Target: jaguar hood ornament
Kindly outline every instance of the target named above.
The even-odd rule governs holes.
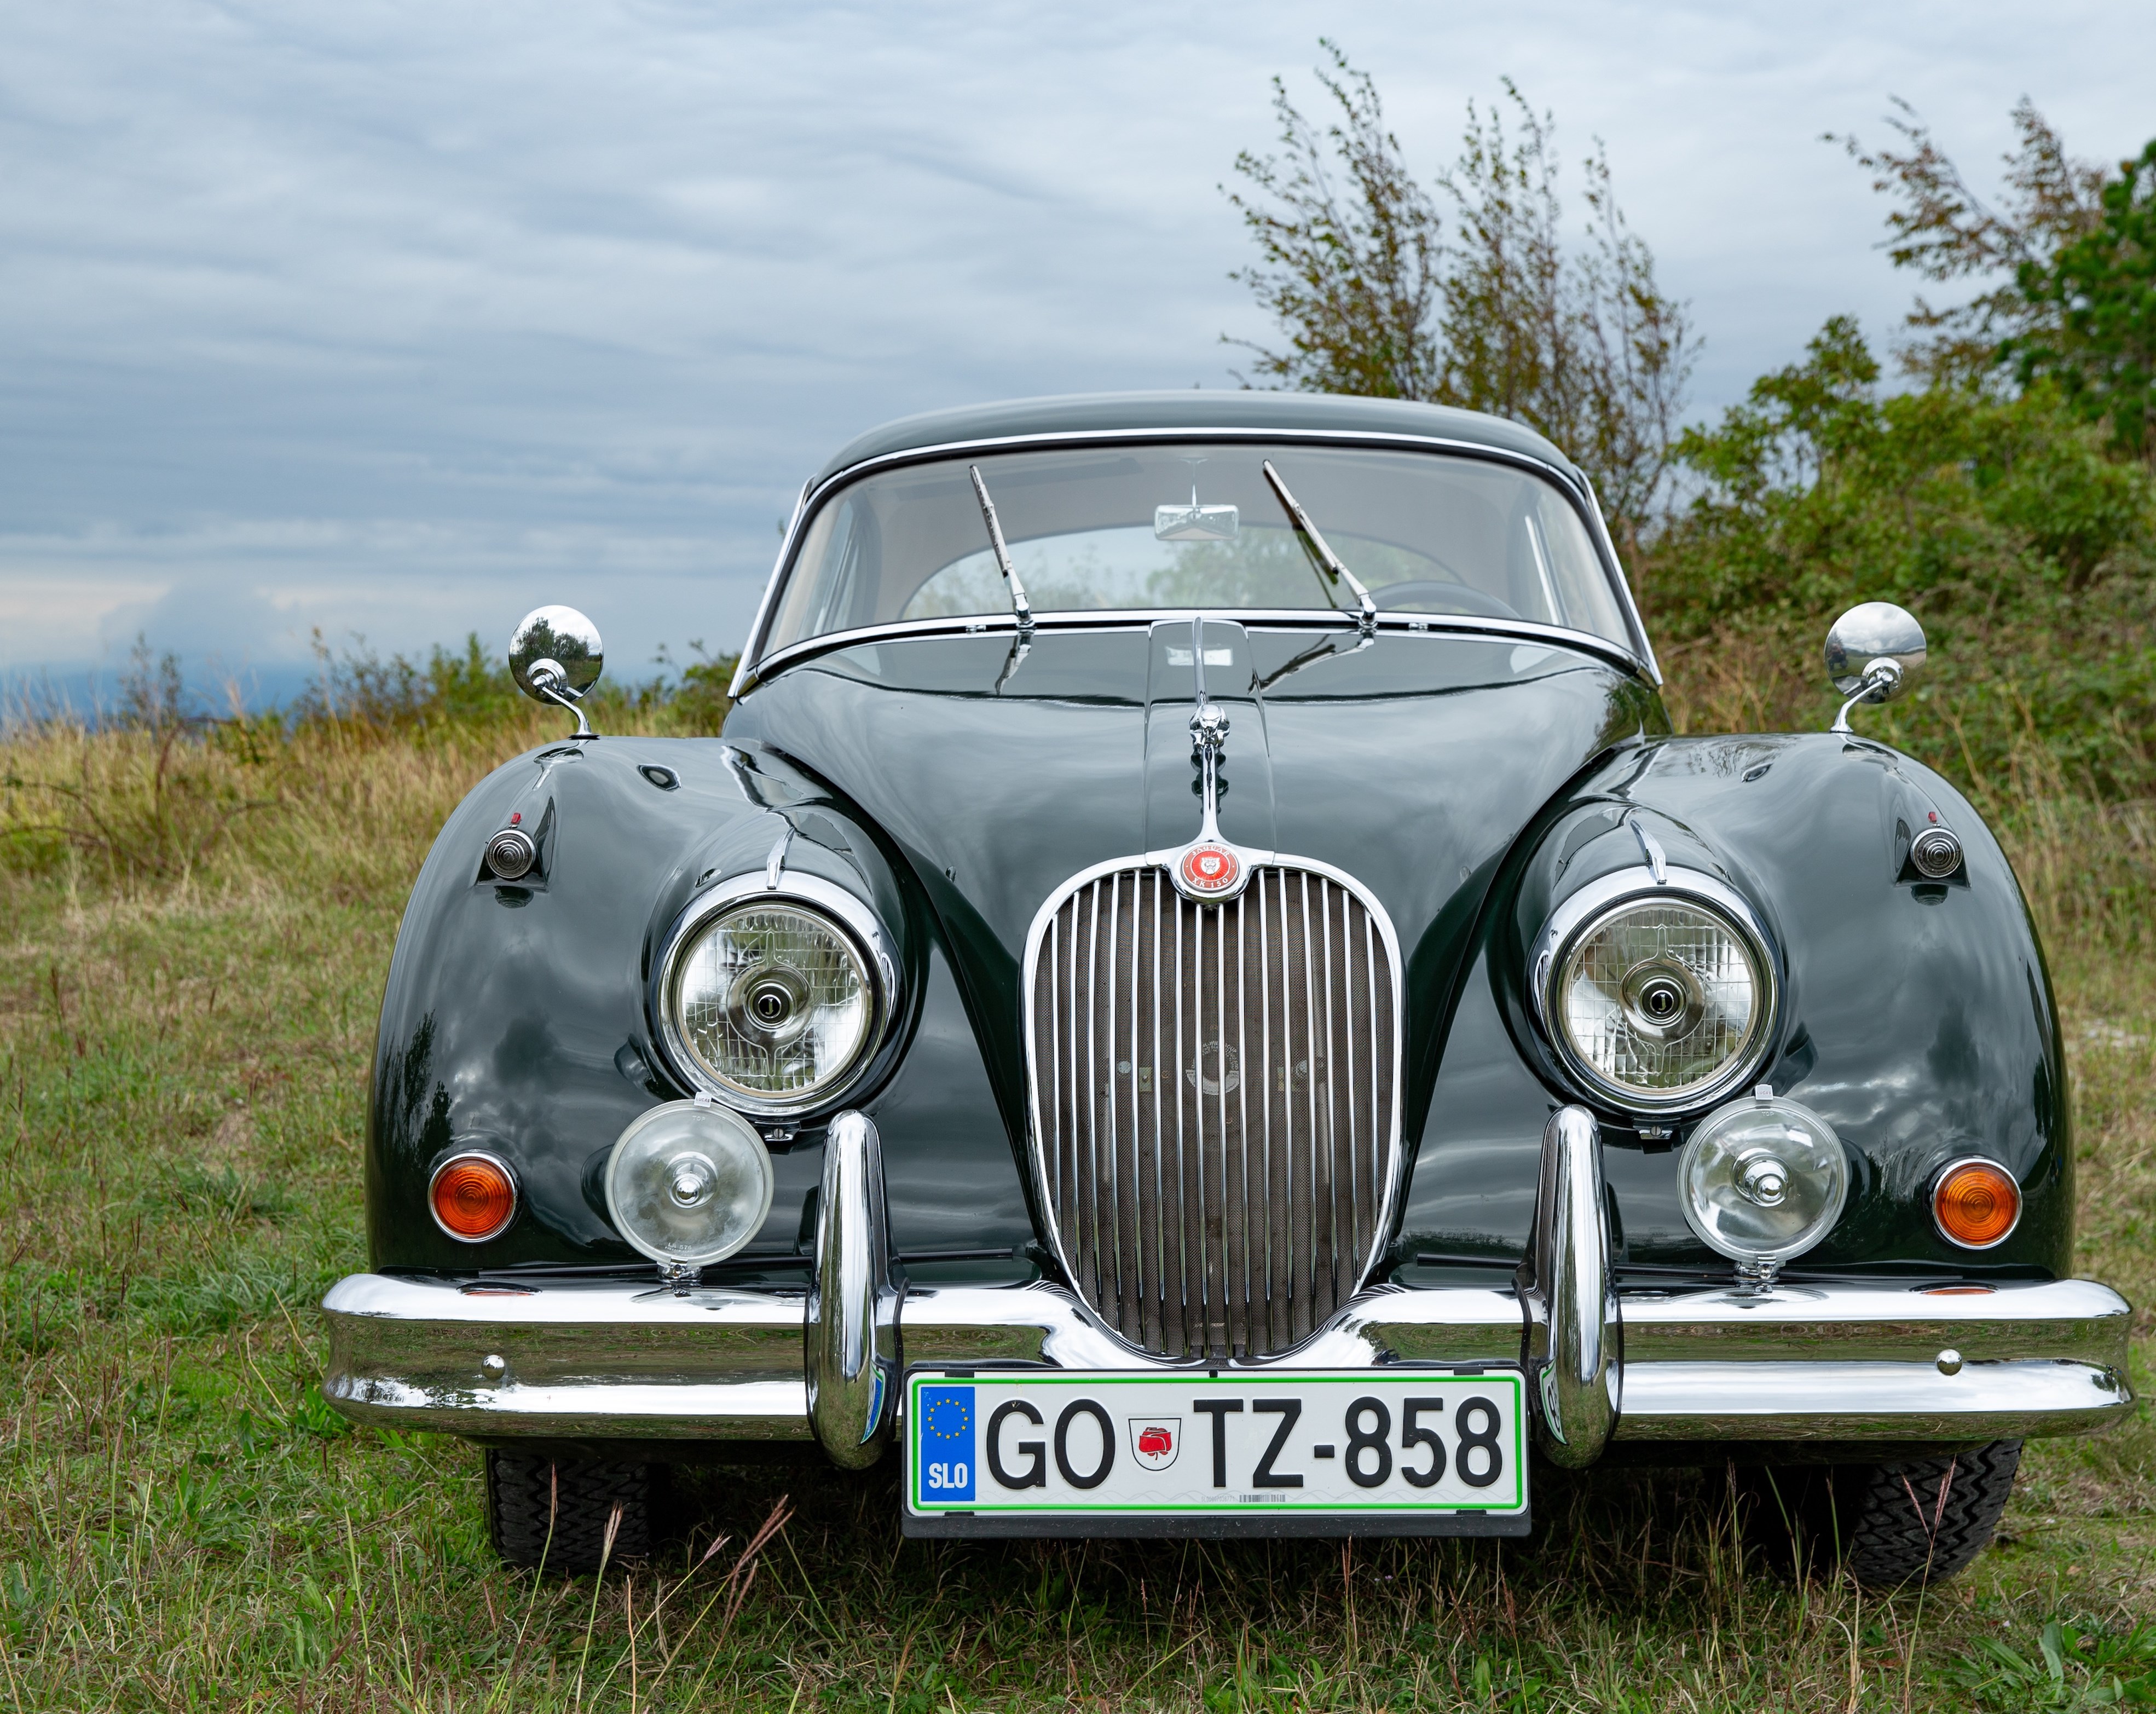
[[[1206,685],[1203,614],[1196,614],[1192,620],[1192,656],[1195,684],[1195,703],[1189,723],[1195,763],[1200,770],[1203,808],[1200,830],[1193,843],[1173,854],[1169,865],[1173,883],[1185,896],[1203,903],[1222,902],[1241,893],[1255,863],[1222,837],[1218,824],[1218,771],[1231,726],[1226,709],[1209,698]]]

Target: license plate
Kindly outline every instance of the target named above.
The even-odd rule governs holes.
[[[1527,1532],[1527,1504],[1522,1376],[1514,1370],[1448,1371],[1388,1369],[1342,1373],[1119,1373],[916,1370],[906,1378],[905,1525],[909,1534],[1515,1534]]]

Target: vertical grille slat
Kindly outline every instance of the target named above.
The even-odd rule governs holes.
[[[1329,1174],[1321,1171],[1317,1099],[1322,1062],[1317,1048],[1315,1000],[1308,875],[1300,875],[1298,934],[1301,947],[1301,990],[1296,1003],[1304,1027],[1305,1137],[1303,1151],[1308,1164],[1307,1228],[1301,1249],[1312,1257],[1312,1291],[1296,1293],[1291,1301],[1296,1313],[1295,1337],[1300,1339],[1312,1331],[1307,1313],[1322,1278],[1329,1281],[1331,1259],[1323,1222],[1325,1204],[1329,1193]]]
[[[1250,1080],[1241,1077],[1235,1084],[1235,1181],[1242,1192],[1242,1270],[1235,1342],[1240,1350],[1264,1350],[1264,1339],[1255,1319],[1264,1286],[1264,1276],[1252,1276],[1250,1260],[1265,1248],[1250,1225]],[[1250,1066],[1250,928],[1248,896],[1235,901],[1235,1064]],[[1265,1214],[1264,1197],[1260,1197],[1256,1212]]]
[[[1202,905],[1183,898],[1160,869],[1135,865],[1075,885],[1045,923],[1029,974],[1034,1031],[1029,1047],[1043,1191],[1077,1287],[1107,1324],[1135,1347],[1173,1357],[1272,1354],[1308,1337],[1357,1287],[1378,1230],[1399,1148],[1394,1129],[1398,1021],[1389,933],[1353,889],[1291,864],[1261,867],[1236,901]]]
[[[1155,1287],[1147,1302],[1147,1315],[1141,1342],[1147,1349],[1164,1349],[1166,1288],[1168,1280],[1167,1205],[1163,1164],[1166,1132],[1164,1118],[1157,1096],[1151,1104],[1153,1136],[1152,1173],[1154,1196],[1152,1212],[1156,1254]],[[1161,1059],[1161,992],[1163,875],[1156,870],[1152,876],[1152,954],[1150,960],[1152,994],[1150,1064],[1157,1083]]]

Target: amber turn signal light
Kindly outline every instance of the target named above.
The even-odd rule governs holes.
[[[515,1178],[506,1163],[489,1153],[467,1152],[449,1157],[436,1169],[429,1186],[429,1203],[436,1223],[450,1238],[475,1244],[493,1238],[506,1228],[516,1210],[517,1193]]]
[[[1933,1215],[1940,1231],[1952,1242],[1966,1249],[1989,1249],[2003,1241],[2015,1229],[2021,1209],[2021,1196],[2017,1183],[2004,1167],[1987,1160],[1967,1160],[1950,1164],[1939,1176],[1933,1193]]]

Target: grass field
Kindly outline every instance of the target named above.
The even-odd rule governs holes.
[[[321,1292],[363,1261],[357,1160],[374,1015],[404,895],[436,827],[471,779],[542,730],[513,722],[411,742],[323,726],[295,741],[231,728],[210,742],[47,731],[0,747],[8,781],[0,990],[0,1692],[18,1709],[971,1709],[975,1708],[2032,1709],[2156,1701],[2156,1431],[2149,1412],[2104,1439],[2034,1446],[1998,1546],[1954,1584],[1884,1599],[1830,1580],[1794,1588],[1744,1563],[1720,1476],[1616,1471],[1540,1477],[1535,1535],[1520,1544],[901,1544],[893,1480],[790,1468],[699,1475],[671,1557],[632,1576],[545,1583],[500,1568],[486,1546],[475,1452],[452,1440],[351,1430],[321,1400]],[[2001,786],[1995,801],[2049,937],[2067,1015],[2078,1112],[2083,1267],[2156,1304],[2156,988],[2145,901],[2156,875],[2156,826],[2146,814],[2078,805],[2041,778]],[[2136,1380],[2156,1383],[2144,1308]]]

